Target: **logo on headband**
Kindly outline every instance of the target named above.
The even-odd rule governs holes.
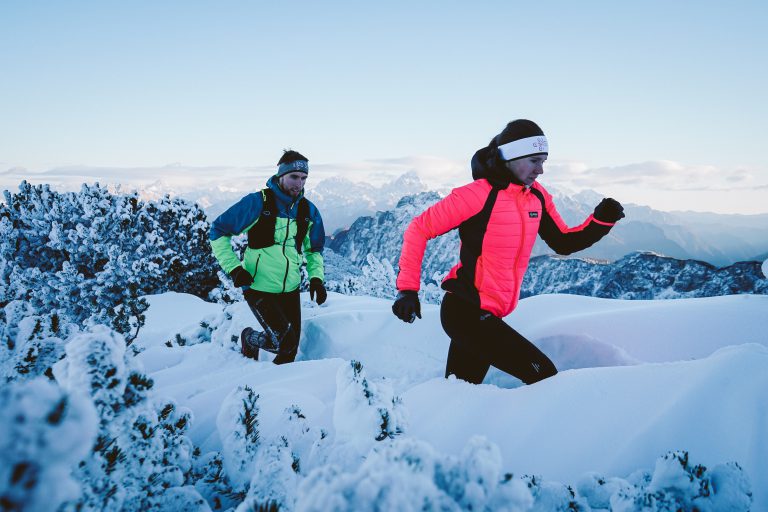
[[[542,152],[544,151],[548,151],[548,144],[546,139],[542,137],[538,137],[533,141],[532,145],[537,149]]]

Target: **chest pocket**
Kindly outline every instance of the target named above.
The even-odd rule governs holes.
[[[529,225],[534,224],[537,226],[540,224],[541,220],[545,213],[545,200],[543,194],[538,190],[532,187],[528,190],[535,196],[536,200],[531,198],[527,203],[527,220]]]
[[[276,202],[274,193],[271,189],[267,188],[262,190],[263,205],[261,214],[257,222],[248,230],[248,247],[252,249],[259,249],[269,247],[276,244],[275,239],[276,222],[279,211]],[[296,223],[297,223],[297,231],[295,239],[296,249],[300,254],[302,251],[302,243],[308,231],[309,221],[309,203],[303,196],[298,203]]]

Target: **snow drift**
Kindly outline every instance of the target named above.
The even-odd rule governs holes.
[[[739,509],[768,507],[768,443],[764,438],[768,423],[768,338],[762,326],[768,310],[768,297],[748,295],[665,301],[625,301],[573,296],[537,296],[526,300],[505,320],[542,347],[562,371],[555,377],[529,387],[500,372],[491,372],[482,386],[442,377],[448,341],[440,327],[438,306],[424,305],[423,319],[410,326],[392,317],[387,300],[331,294],[325,306],[318,307],[303,296],[304,322],[298,362],[281,366],[245,359],[237,351],[236,337],[245,325],[255,325],[244,303],[224,308],[183,294],[148,296],[147,327],[135,342],[143,351],[138,357],[160,393],[192,413],[190,437],[203,452],[222,452],[226,467],[256,467],[256,474],[238,474],[245,504],[280,503],[286,510],[365,509],[373,505],[409,508],[417,502],[448,508],[544,510],[570,503],[594,509],[640,510],[638,503],[669,504],[706,510]],[[250,454],[232,444],[247,386],[258,409],[258,447]]]

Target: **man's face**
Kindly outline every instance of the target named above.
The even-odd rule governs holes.
[[[536,155],[506,162],[505,163],[506,168],[520,181],[526,186],[530,186],[535,182],[539,175],[543,174],[543,164],[547,159],[547,155]]]
[[[282,191],[284,192],[294,199],[298,197],[303,189],[308,175],[303,172],[295,171],[286,174],[280,177],[278,182]]]

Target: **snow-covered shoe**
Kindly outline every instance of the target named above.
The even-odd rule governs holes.
[[[241,352],[245,357],[253,359],[258,361],[259,349],[258,345],[252,345],[250,342],[252,335],[255,331],[250,327],[246,327],[241,333],[240,339],[241,345]]]
[[[258,359],[258,351],[261,349],[276,354],[279,347],[272,342],[272,337],[265,332],[257,331],[249,327],[242,331],[241,336],[241,352],[247,357],[251,357],[249,353],[255,353],[254,359]]]

